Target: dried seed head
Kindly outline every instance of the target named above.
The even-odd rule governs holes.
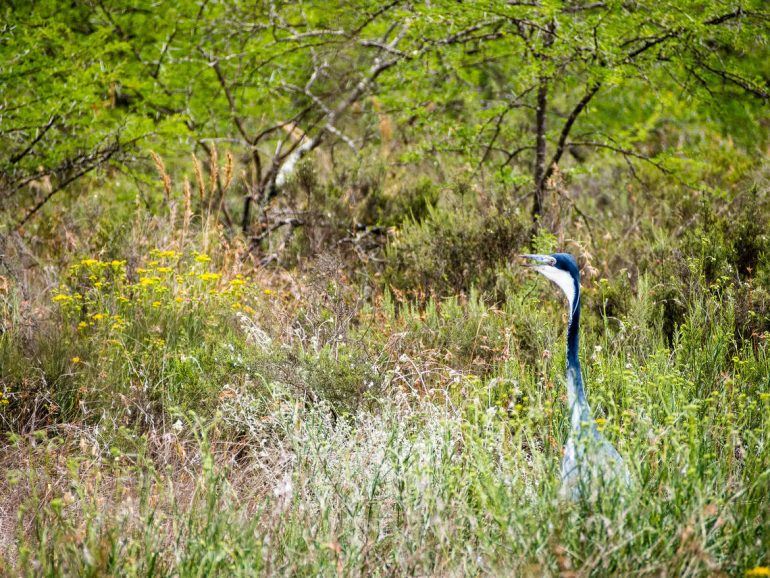
[[[233,177],[233,173],[234,161],[232,153],[229,150],[226,155],[226,162],[224,178],[224,191],[228,190],[232,182]]]
[[[194,165],[194,170],[199,193],[201,203],[205,197],[205,186],[203,178],[201,163],[195,154],[193,154],[192,157]]]
[[[218,166],[218,152],[216,146],[212,146],[210,158],[210,164],[209,168],[210,174],[210,192],[212,196],[217,187],[219,167]]]
[[[172,186],[171,178],[167,172],[163,160],[160,155],[155,152],[151,150],[150,153],[151,157],[152,157],[161,180],[163,184],[166,198],[168,201],[171,191],[171,184]]]

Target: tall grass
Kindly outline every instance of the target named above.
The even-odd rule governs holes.
[[[5,511],[17,511],[16,540],[5,539],[4,572],[36,575],[546,575],[680,575],[735,574],[769,561],[770,397],[767,393],[768,358],[764,344],[757,350],[734,343],[728,295],[718,293],[693,303],[670,351],[656,328],[657,310],[643,282],[622,324],[608,322],[603,335],[589,333],[584,341],[588,389],[600,426],[630,465],[635,484],[628,492],[611,489],[575,504],[558,499],[558,466],[566,428],[561,335],[549,328],[530,297],[510,300],[504,309],[487,306],[477,294],[461,305],[454,299],[431,303],[423,310],[385,308],[384,335],[351,326],[339,336],[356,355],[325,354],[309,332],[282,346],[269,338],[291,328],[263,327],[261,341],[252,337],[275,303],[264,302],[265,311],[231,312],[238,333],[237,317],[251,319],[252,340],[244,326],[240,348],[244,371],[231,371],[226,382],[210,381],[219,372],[198,359],[200,376],[169,359],[192,347],[191,341],[155,343],[140,371],[157,385],[161,411],[138,438],[130,429],[102,430],[105,422],[82,419],[78,425],[51,424],[30,436],[13,436],[3,450]],[[376,406],[324,397],[324,388],[363,378],[357,364],[379,362],[367,388],[379,392]],[[208,394],[188,392],[210,418],[191,415],[176,387],[199,382]],[[116,384],[133,380],[129,374],[109,374],[105,395],[129,395]],[[315,355],[324,355],[330,371],[314,376]],[[551,356],[528,359],[527,348],[551,350]],[[162,318],[134,329],[150,336]],[[366,352],[379,342],[384,349],[375,359]],[[125,350],[109,350],[113,362],[124,358]],[[69,353],[56,350],[50,357],[69,359]],[[142,304],[147,316],[160,308]],[[184,334],[183,326],[172,325],[175,335]],[[294,372],[282,366],[298,361]],[[66,388],[61,377],[54,389]]]
[[[699,224],[672,240],[649,206],[640,226],[606,224],[606,235],[617,242],[598,242],[576,226],[580,239],[542,232],[532,241],[534,251],[565,247],[580,254],[584,267],[582,355],[588,395],[598,426],[629,464],[634,484],[627,490],[608,487],[575,503],[559,499],[559,466],[568,426],[564,380],[564,306],[548,285],[519,271],[506,257],[525,248],[523,220],[497,207],[473,208],[464,197],[434,203],[435,190],[417,186],[405,201],[413,216],[387,215],[399,228],[364,266],[340,249],[320,255],[301,252],[335,232],[298,231],[291,270],[255,268],[248,242],[216,225],[222,206],[218,185],[195,161],[196,196],[185,183],[179,195],[164,167],[159,167],[167,206],[159,217],[138,206],[129,213],[92,215],[86,205],[77,222],[41,230],[48,238],[75,243],[5,244],[0,293],[0,419],[4,436],[0,449],[0,574],[40,576],[362,575],[685,576],[737,575],[770,566],[770,377],[767,248],[760,237],[742,262],[744,229],[727,222],[737,216],[704,207],[720,233],[709,237]],[[402,202],[389,198],[371,200],[381,212]],[[221,186],[230,186],[233,161],[228,157]],[[450,212],[459,205],[476,212],[466,220]],[[342,211],[337,190],[333,209]]]

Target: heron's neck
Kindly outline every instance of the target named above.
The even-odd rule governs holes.
[[[575,409],[579,409],[578,414],[582,417],[583,412],[588,410],[588,405],[585,396],[581,368],[579,358],[579,332],[580,310],[580,295],[578,286],[576,293],[576,303],[573,310],[570,315],[567,333],[567,376],[568,400],[572,416],[576,415]]]

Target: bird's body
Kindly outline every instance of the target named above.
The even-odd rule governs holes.
[[[577,263],[572,255],[561,253],[550,255],[523,255],[534,263],[533,268],[557,284],[566,296],[569,304],[569,319],[567,333],[567,364],[566,379],[570,420],[570,429],[564,452],[561,471],[563,496],[575,499],[592,494],[604,484],[617,481],[627,485],[630,481],[630,475],[619,454],[598,430],[592,416],[585,394],[578,352],[580,309],[580,275]]]

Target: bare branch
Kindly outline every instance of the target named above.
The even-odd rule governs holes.
[[[572,110],[562,128],[556,149],[546,170],[542,178],[546,180],[552,175],[555,168],[559,163],[564,152],[566,143],[575,121],[601,87],[601,82],[596,82],[588,88],[585,94]]]
[[[10,158],[10,164],[16,164],[31,152],[34,147],[43,137],[54,124],[58,116],[53,114],[46,125],[39,129],[38,133],[25,149]]]
[[[116,142],[102,149],[95,151],[83,160],[84,164],[62,180],[30,209],[26,214],[16,225],[16,231],[20,230],[31,218],[35,216],[52,197],[65,188],[71,183],[102,165],[122,149],[121,142]],[[139,140],[138,138],[123,144],[131,144]]]
[[[252,141],[249,137],[241,119],[237,111],[237,107],[221,68],[218,60],[210,58],[210,64],[215,72],[220,85],[226,97],[231,115],[234,123],[238,131],[244,139],[251,145]]]

